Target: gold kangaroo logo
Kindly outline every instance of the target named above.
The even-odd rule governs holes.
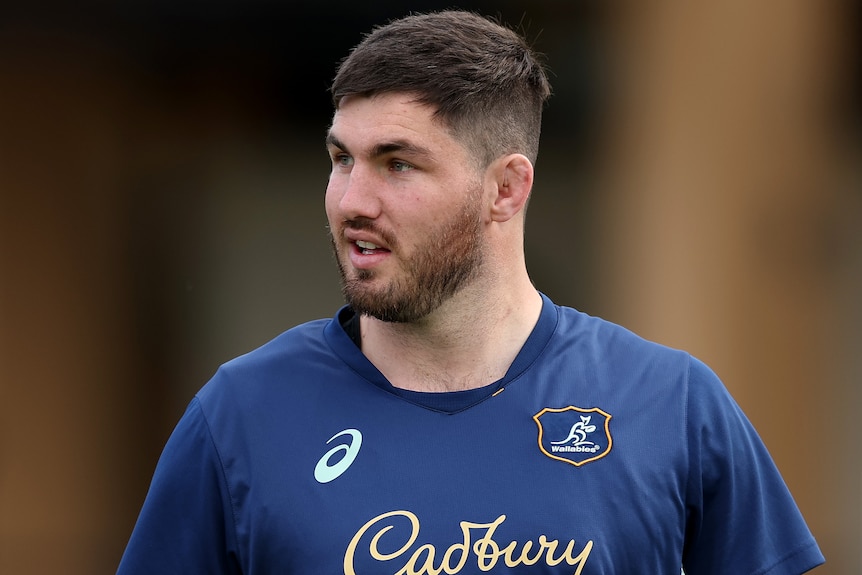
[[[566,439],[559,441],[552,441],[551,443],[555,445],[565,444],[571,441],[573,445],[580,445],[586,443],[593,443],[586,441],[587,434],[593,432],[597,429],[595,425],[590,424],[591,416],[580,416],[580,421],[575,423],[571,428]]]

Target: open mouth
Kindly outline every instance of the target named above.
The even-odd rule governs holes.
[[[358,240],[355,243],[360,253],[364,255],[369,255],[386,251],[389,251],[382,248],[371,242]]]

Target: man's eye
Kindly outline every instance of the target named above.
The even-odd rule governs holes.
[[[413,169],[412,165],[406,162],[398,160],[394,160],[391,164],[392,170],[396,172],[405,172]]]
[[[351,166],[353,163],[353,158],[347,154],[336,154],[332,156],[333,164],[338,166],[347,167]]]

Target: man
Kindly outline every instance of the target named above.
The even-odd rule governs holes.
[[[668,574],[799,575],[824,560],[760,439],[714,374],[690,355],[647,342],[619,327],[555,304],[535,289],[526,271],[523,246],[525,207],[532,187],[542,108],[550,92],[545,72],[524,40],[509,29],[468,12],[451,11],[407,17],[374,30],[342,63],[331,87],[336,110],[326,141],[332,164],[325,205],[347,305],[332,318],[294,327],[260,349],[224,365],[193,400],[166,446],[119,573],[315,573],[432,575],[466,573]]]

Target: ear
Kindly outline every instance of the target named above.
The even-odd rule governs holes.
[[[527,157],[521,154],[510,154],[499,158],[493,162],[490,173],[494,180],[496,192],[491,208],[491,220],[499,222],[506,222],[524,210],[532,188],[534,173],[533,165]]]

